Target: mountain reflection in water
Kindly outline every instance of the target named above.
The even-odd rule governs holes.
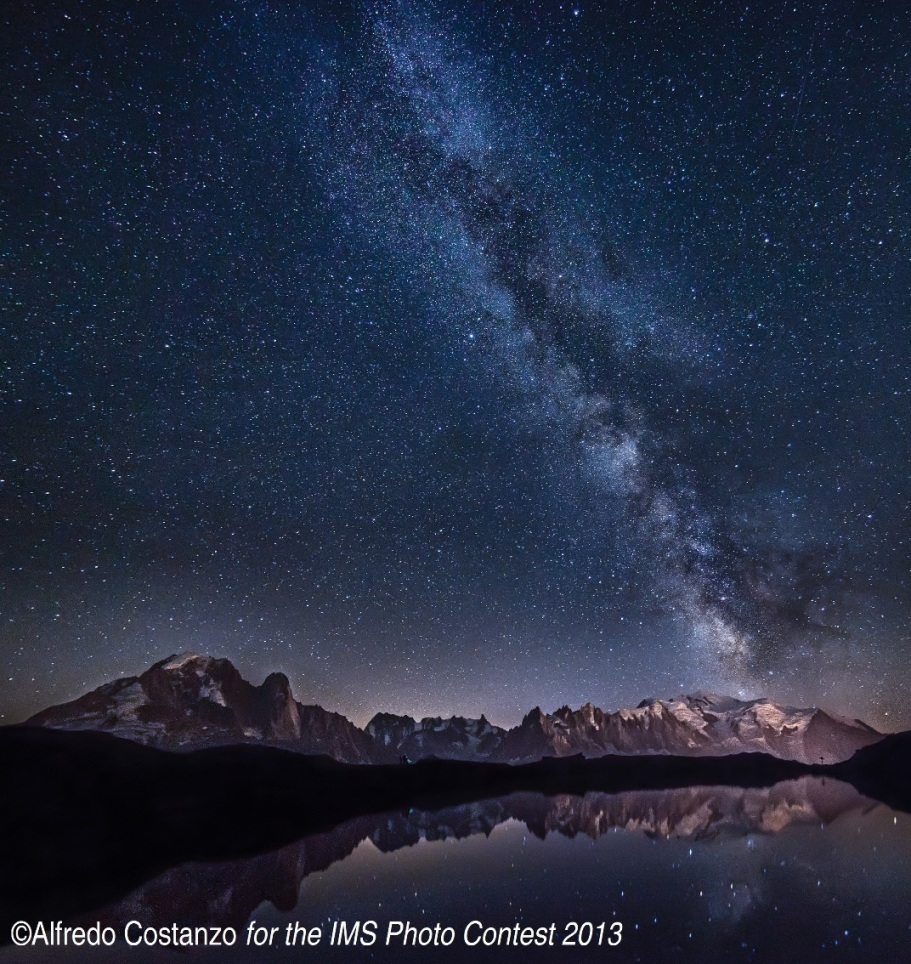
[[[101,919],[116,924],[137,918],[151,924],[198,921],[241,928],[264,900],[288,913],[297,907],[301,883],[307,877],[347,858],[366,839],[386,854],[425,841],[459,840],[476,835],[489,836],[495,828],[511,820],[520,821],[540,840],[553,833],[572,838],[582,834],[594,840],[615,829],[637,832],[650,837],[701,841],[777,832],[794,825],[826,825],[847,812],[865,810],[877,805],[846,783],[807,777],[766,788],[701,787],[616,794],[589,793],[582,796],[523,793],[432,811],[414,811],[362,817],[347,822],[326,833],[313,834],[279,850],[250,859],[210,864],[188,864],[165,872],[110,909]]]
[[[902,961],[911,935],[907,908],[911,905],[911,817],[868,799],[847,783],[806,776],[765,789],[713,787],[577,795],[522,793],[431,811],[413,810],[360,817],[258,857],[217,863],[188,863],[164,872],[105,909],[83,915],[80,923],[103,922],[122,932],[128,920],[155,927],[176,924],[235,927],[237,947],[212,949],[129,948],[129,961],[139,964],[192,960],[224,964],[312,959],[347,964],[380,961],[598,961],[649,962],[658,960],[747,962]],[[467,948],[460,943],[465,926],[474,919],[494,927],[556,925],[559,934],[569,921],[623,922],[623,941],[619,947]],[[323,928],[324,940],[318,948],[276,946],[263,950],[243,946],[249,921],[284,934],[289,923]],[[383,946],[389,921],[453,927],[459,938],[451,948]],[[333,921],[377,921],[378,939],[373,946],[332,946],[328,940]],[[54,960],[74,964],[126,960],[123,943],[105,950],[54,948]],[[50,959],[46,949],[0,949],[0,964],[35,964]]]

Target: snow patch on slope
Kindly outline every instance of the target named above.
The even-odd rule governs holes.
[[[159,668],[166,670],[177,670],[182,668],[193,661],[204,661],[205,658],[198,654],[190,652],[172,656]]]

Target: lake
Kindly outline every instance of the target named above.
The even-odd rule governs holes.
[[[863,797],[853,787],[833,780],[805,777],[766,789],[706,788],[576,796],[525,793],[444,809],[364,816],[265,855],[222,863],[184,865],[163,873],[117,903],[66,923],[87,927],[97,922],[114,947],[4,947],[0,962],[76,961],[450,961],[708,961],[911,961],[911,817]],[[161,941],[188,936],[180,927],[198,928],[194,940],[236,940],[233,947],[162,948]]]

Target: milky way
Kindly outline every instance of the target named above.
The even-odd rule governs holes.
[[[412,262],[422,259],[439,292],[434,306],[448,325],[460,326],[469,340],[481,340],[539,414],[576,442],[582,473],[619,511],[603,521],[633,541],[645,579],[651,577],[657,597],[682,615],[704,669],[718,662],[739,682],[768,666],[772,652],[818,634],[841,635],[837,622],[811,614],[816,598],[838,594],[839,577],[822,545],[766,546],[707,506],[700,484],[713,467],[688,464],[670,432],[661,429],[662,408],[675,398],[654,398],[648,387],[666,364],[675,368],[677,402],[712,363],[713,339],[648,309],[646,297],[623,274],[622,254],[597,239],[579,208],[571,177],[545,161],[557,157],[545,138],[528,133],[538,118],[517,119],[515,104],[484,100],[492,81],[479,78],[448,39],[446,26],[422,24],[414,9],[398,6],[392,19],[384,9],[375,22],[376,37],[368,68],[360,64],[358,75],[339,78],[324,111],[336,134],[327,138],[326,172],[359,217],[405,246]]]
[[[592,700],[608,706],[683,689],[713,688],[830,705],[887,725],[896,712],[908,639],[908,168],[906,27],[883,11],[704,10],[687,22],[669,4],[433,6],[390,3],[301,8],[229,3],[195,21],[177,4],[163,13],[25,12],[14,27],[23,52],[4,72],[8,211],[3,244],[10,270],[4,409],[4,701],[13,717],[184,648],[229,656],[251,675],[284,668],[301,696],[361,718],[376,710],[487,712],[508,722],[533,703]]]

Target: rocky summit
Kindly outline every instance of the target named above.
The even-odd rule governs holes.
[[[387,713],[379,713],[367,724],[366,731],[382,746],[394,750],[396,754],[417,760],[429,756],[452,759],[475,760],[487,760],[500,759],[499,751],[507,731],[490,723],[483,714],[478,720],[454,716],[450,718],[428,717],[417,721],[409,716],[399,716]]]
[[[378,762],[377,746],[372,738],[341,715],[316,706],[304,706],[294,699],[287,676],[272,672],[259,687],[247,682],[229,660],[188,653],[166,658],[137,677],[127,677],[108,683],[74,701],[44,710],[28,720],[29,724],[58,728],[102,730],[146,744],[174,749],[253,742],[285,747],[311,754],[324,754],[346,763]]]

